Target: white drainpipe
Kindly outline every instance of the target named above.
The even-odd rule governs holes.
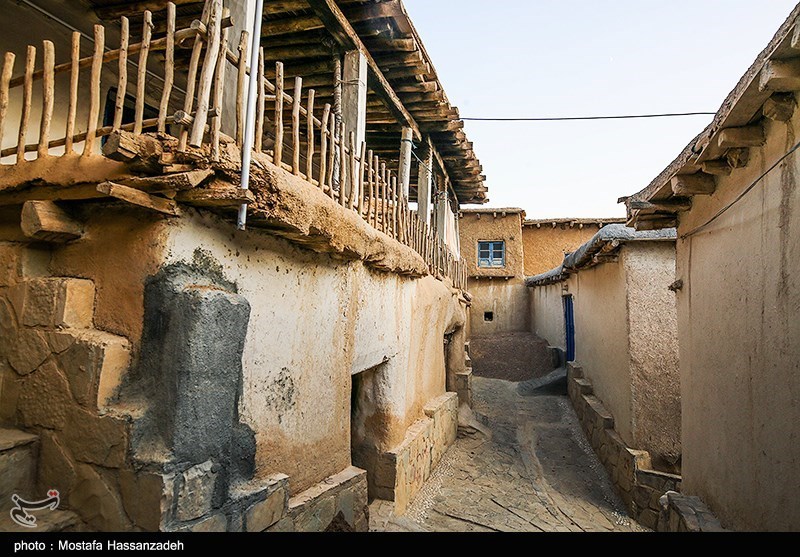
[[[262,76],[257,76],[258,60],[263,13],[263,0],[256,0],[256,11],[252,34],[252,40],[250,60],[250,75],[245,120],[245,126],[242,151],[241,189],[249,190],[250,172],[250,167],[255,130],[257,91],[258,79]],[[239,208],[237,226],[238,230],[245,230],[247,214],[247,204],[243,203]]]

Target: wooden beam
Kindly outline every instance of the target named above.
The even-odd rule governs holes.
[[[763,115],[771,120],[785,122],[792,118],[796,105],[794,95],[790,93],[776,93],[769,98],[764,104],[762,108]]]
[[[386,101],[386,105],[401,124],[412,129],[416,139],[421,139],[421,132],[415,120],[405,107],[373,58],[348,20],[339,8],[334,0],[307,0],[311,7],[340,46],[346,51],[356,49],[361,51],[365,56],[370,71],[370,75],[374,83],[373,90]]]
[[[637,210],[646,213],[650,213],[662,211],[665,212],[673,212],[688,211],[691,207],[691,199],[687,198],[674,198],[670,200],[658,201],[631,201],[629,205],[631,210]]]
[[[111,182],[104,182],[95,186],[99,193],[139,206],[172,216],[176,216],[180,214],[177,204],[171,200],[153,196],[133,188]]]
[[[40,241],[61,243],[80,238],[83,233],[82,226],[68,215],[52,201],[32,201],[24,202],[21,214],[21,230],[26,237]]]
[[[150,192],[165,191],[176,191],[192,189],[197,187],[214,175],[213,169],[197,169],[191,171],[169,174],[161,176],[154,176],[131,178],[119,181],[123,184],[141,190]]]
[[[702,173],[687,175],[677,175],[672,178],[671,183],[671,188],[674,194],[678,196],[709,195],[714,193],[716,186],[713,176]]]
[[[323,22],[316,15],[308,15],[299,17],[264,21],[262,28],[262,37],[272,37],[325,28]]]
[[[98,8],[94,11],[101,20],[114,20],[118,19],[122,16],[139,16],[145,11],[156,12],[166,10],[168,3],[164,0],[139,0],[141,1],[123,2]],[[176,6],[191,4],[196,4],[201,7],[204,0],[171,0]]]
[[[787,92],[800,91],[800,59],[791,59],[789,60],[770,60],[766,62],[759,76],[759,91]]]
[[[756,124],[748,126],[727,128],[720,131],[717,140],[718,146],[723,149],[762,146],[765,141],[764,131],[761,125]]]
[[[732,168],[726,159],[717,159],[713,160],[705,161],[701,163],[701,168],[704,173],[719,176],[727,176],[731,174]]]
[[[223,182],[214,182],[209,187],[197,188],[180,192],[176,196],[176,201],[202,207],[237,207],[243,204],[255,203],[255,196],[251,191],[236,187]]]

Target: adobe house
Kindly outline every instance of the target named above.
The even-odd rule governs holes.
[[[366,530],[369,498],[391,499],[401,513],[456,437],[458,400],[469,401],[465,370],[466,272],[451,231],[459,205],[485,202],[486,190],[479,163],[419,37],[400,2],[309,0],[263,3],[241,0],[55,3],[33,0],[3,6],[0,86],[0,449],[6,468],[0,476],[0,521],[6,530],[12,495],[40,497],[53,488],[61,495],[58,510],[38,518],[41,529],[208,531]]]
[[[458,224],[462,258],[465,265],[471,302],[469,313],[469,336],[484,336],[502,332],[527,331],[529,327],[527,292],[524,285],[524,263],[522,229],[525,213],[521,208],[507,208],[489,209],[472,208],[460,210]]]
[[[573,252],[590,239],[601,228],[607,224],[624,223],[626,219],[606,218],[556,218],[552,219],[524,219],[522,231],[524,259],[524,271],[526,276],[533,276],[547,271],[561,264],[565,254]]]
[[[682,407],[682,496],[688,501],[706,504],[727,529],[752,531],[800,530],[800,484],[796,473],[800,464],[800,405],[800,321],[796,316],[800,300],[800,235],[797,140],[800,118],[796,107],[800,81],[800,5],[790,15],[726,99],[712,121],[645,189],[624,198],[630,225],[641,231],[677,226],[677,305]],[[667,503],[678,501],[677,493]]]
[[[578,249],[564,257],[562,264],[544,273],[526,278],[530,290],[532,331],[566,354],[568,373],[568,392],[589,441],[606,467],[631,515],[644,525],[655,529],[659,515],[658,498],[680,481],[680,395],[675,295],[670,289],[675,280],[675,230],[636,231],[621,224],[612,224],[604,227]]]

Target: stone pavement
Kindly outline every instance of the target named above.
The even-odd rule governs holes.
[[[640,532],[648,530],[627,517],[621,502],[614,492],[607,474],[587,442],[567,397],[560,395],[521,396],[517,391],[517,382],[475,376],[473,386],[475,415],[478,419],[472,426],[460,427],[459,436],[403,516],[393,516],[391,503],[377,500],[370,505],[370,530],[375,531],[408,531],[449,532],[476,531],[543,532]]]

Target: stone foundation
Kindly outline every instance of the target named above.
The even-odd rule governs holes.
[[[568,362],[568,393],[579,420],[589,442],[608,472],[630,515],[642,525],[655,530],[659,527],[659,516],[662,510],[660,499],[666,492],[680,490],[681,476],[651,470],[651,458],[649,452],[629,448],[614,429],[614,419],[599,399],[594,396],[591,381],[583,376],[581,367]]]
[[[405,439],[401,444],[389,451],[379,455],[375,473],[375,497],[395,501],[395,511],[398,515],[404,513],[413,498],[421,488],[450,445],[455,441],[457,433],[459,396],[455,393],[446,393],[430,402],[425,408],[426,418],[417,421],[408,429]]]
[[[721,525],[719,521],[702,501],[698,497],[683,495],[673,491],[667,491],[659,500],[661,509],[658,525],[658,531],[683,532],[722,532],[727,531]]]

